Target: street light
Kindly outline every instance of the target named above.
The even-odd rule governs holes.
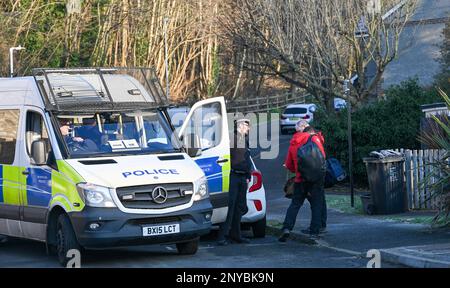
[[[344,94],[346,97],[346,102],[348,126],[348,145],[349,161],[348,165],[349,173],[350,188],[351,200],[351,207],[354,207],[354,193],[353,172],[352,170],[353,160],[352,135],[351,109],[351,104],[350,100],[348,96],[350,91],[349,84],[351,81],[353,85],[353,82],[358,78],[353,76],[351,80],[347,79],[344,80],[343,89],[344,90]]]
[[[163,21],[164,21],[163,30],[164,36],[164,40],[165,58],[165,62],[166,90],[166,94],[168,101],[170,98],[169,75],[168,60],[168,56],[167,37],[167,30],[168,26],[169,18],[165,17]]]
[[[351,207],[354,208],[354,186],[352,166],[353,166],[353,157],[352,138],[352,134],[351,103],[349,98],[350,90],[349,83],[354,87],[357,86],[359,76],[356,74],[349,79],[344,79],[344,94],[346,97],[347,101],[346,105],[347,109],[348,127],[348,142],[349,164],[349,177],[350,185],[351,203]],[[363,44],[366,38],[370,36],[369,31],[365,22],[365,17],[361,16],[356,28],[355,37],[361,39],[360,44],[361,50],[364,54]],[[375,0],[376,3],[374,5],[378,7],[379,3]],[[364,81],[365,77],[362,77],[363,81]],[[363,86],[366,83],[362,83]]]
[[[14,77],[14,51],[26,50],[24,49],[26,48],[19,45],[18,47],[12,47],[9,49],[10,63],[10,76],[11,78]]]

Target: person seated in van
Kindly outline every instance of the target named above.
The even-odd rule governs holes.
[[[70,152],[94,152],[98,151],[98,148],[94,141],[93,141],[89,139],[84,139],[81,137],[73,137],[70,133],[72,129],[71,130],[70,124],[71,124],[70,120],[62,118],[60,118],[59,121],[60,126],[60,130],[64,140],[69,148]]]
[[[100,147],[102,143],[102,134],[99,130],[96,119],[94,118],[83,118],[83,126],[78,129],[77,133],[81,138],[85,139],[89,139],[93,141],[97,146],[98,147]]]

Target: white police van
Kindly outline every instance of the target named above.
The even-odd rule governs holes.
[[[200,236],[208,233],[211,227],[212,209],[209,193],[213,192],[217,195],[227,195],[230,167],[228,126],[224,99],[220,97],[197,102],[193,107],[176,136],[167,113],[168,103],[153,69],[141,68],[131,69],[117,68],[48,69],[33,69],[33,77],[0,78],[0,234],[46,242],[63,265],[68,261],[67,253],[70,249],[93,248],[159,243],[175,243],[180,254],[196,254]],[[199,144],[200,133],[203,139],[210,139],[206,146]],[[226,196],[216,197],[224,201]],[[217,217],[225,217],[216,212]]]

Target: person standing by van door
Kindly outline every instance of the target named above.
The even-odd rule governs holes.
[[[250,128],[250,120],[246,119],[239,119],[234,122],[234,131],[233,142],[230,150],[231,166],[228,206],[228,213],[225,221],[221,226],[219,232],[218,240],[217,244],[221,246],[228,245],[229,241],[239,243],[250,243],[249,239],[242,237],[240,228],[242,216],[247,212],[247,203],[246,195],[249,182],[251,178],[251,164],[249,146],[248,135]]]
[[[308,128],[309,132],[304,131],[308,127],[310,127],[309,123],[303,119],[296,123],[296,133],[293,135],[285,162],[285,167],[293,173],[296,173],[294,188],[294,194],[290,205],[287,211],[283,225],[281,237],[279,239],[280,242],[285,242],[288,238],[295,224],[299,209],[301,208],[307,197],[311,205],[311,224],[309,230],[310,234],[313,238],[317,237],[322,227],[322,211],[324,203],[324,179],[316,182],[308,182],[303,179],[298,167],[297,155],[299,148],[306,144],[310,137],[318,147],[324,157],[326,156],[323,145],[324,140],[321,134],[315,134],[313,129]]]

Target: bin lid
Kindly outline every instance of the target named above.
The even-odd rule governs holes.
[[[367,157],[363,158],[363,162],[366,163],[387,163],[398,162],[402,162],[405,160],[403,156],[390,156],[392,157],[379,158],[371,157]]]

